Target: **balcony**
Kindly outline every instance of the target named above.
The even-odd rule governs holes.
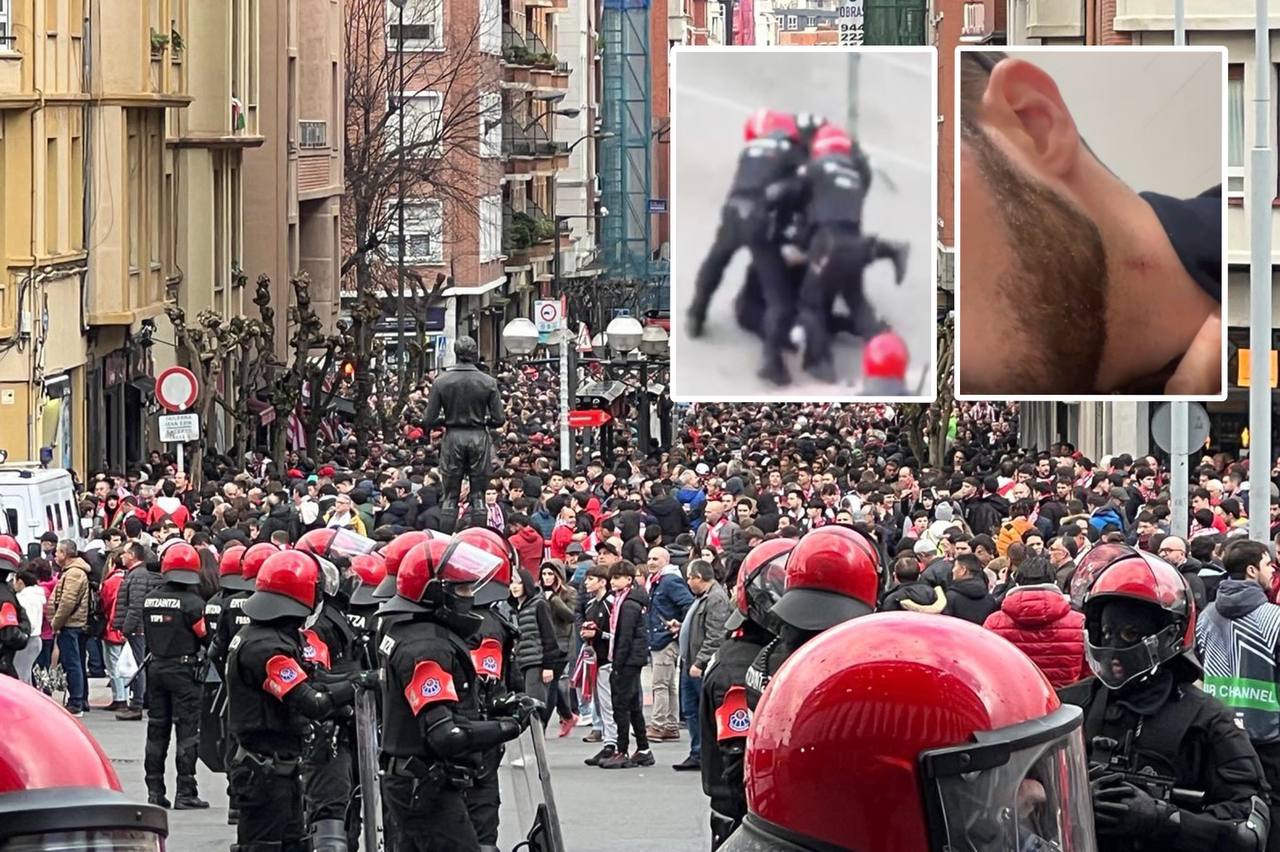
[[[533,57],[523,37],[510,24],[503,22],[503,73],[502,86],[508,88],[527,88],[531,80]]]
[[[555,141],[550,138],[545,128],[540,124],[534,124],[526,133],[528,144],[533,160],[531,164],[531,173],[545,175],[557,170],[568,168],[568,147],[567,143]]]
[[[525,205],[525,211],[524,215],[528,217],[531,242],[528,250],[531,261],[546,261],[554,255],[554,246],[556,237],[554,220],[543,211],[541,207],[531,200],[527,199]]]

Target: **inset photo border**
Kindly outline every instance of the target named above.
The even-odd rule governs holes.
[[[670,60],[671,108],[671,396],[676,402],[932,402],[937,395],[938,63],[934,47],[673,47]],[[864,269],[860,317],[850,319],[843,295],[836,300],[837,327],[855,324],[860,337],[838,330],[831,345],[837,381],[829,384],[802,369],[802,332],[792,331],[793,350],[783,355],[792,382],[779,386],[757,375],[764,362],[763,339],[742,327],[736,302],[747,276],[750,254],[745,246],[734,253],[710,301],[702,336],[689,334],[689,315],[699,271],[714,244],[744,143],[744,129],[751,115],[762,108],[794,115],[816,114],[841,127],[856,125],[851,135],[871,166],[860,231],[881,241]],[[878,318],[906,344],[908,362],[905,380],[889,393],[880,389],[893,386],[861,378],[865,339],[876,330]],[[899,285],[891,253],[905,243],[905,273]],[[807,260],[800,254],[791,268],[797,296]],[[763,310],[762,298],[743,302]]]
[[[1228,112],[1226,47],[957,46],[954,79],[954,226],[956,253],[954,394],[960,401],[1223,401],[1228,395]],[[1153,392],[1182,366],[1208,385],[1215,348],[1220,358],[1217,387],[1204,393]],[[1213,345],[1212,273],[1196,259],[1209,257],[1217,244],[1219,341]],[[1222,227],[1214,240],[1198,226],[1216,209]],[[1099,310],[1111,317],[1101,332],[1084,317]],[[1034,305],[1028,296],[1057,288],[1053,300]],[[980,105],[982,124],[971,124],[965,103]],[[1029,263],[1043,263],[1054,276],[1024,273]],[[1018,69],[991,61],[1005,56],[1032,64]],[[1081,375],[1093,376],[1091,391],[1081,388]],[[1198,197],[1216,184],[1218,198]],[[999,388],[1001,373],[1009,376],[1009,390]],[[1097,392],[1098,383],[1119,388],[1112,392]],[[965,88],[966,69],[978,83]]]

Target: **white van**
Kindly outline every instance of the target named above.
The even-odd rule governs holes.
[[[81,526],[77,509],[77,499],[71,475],[64,469],[42,469],[36,464],[8,463],[0,466],[0,531],[14,536],[26,553],[34,542],[37,546],[43,533],[54,532],[60,540],[71,539],[82,547],[87,543]]]

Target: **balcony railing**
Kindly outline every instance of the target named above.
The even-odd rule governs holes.
[[[540,55],[551,54],[545,44],[535,32],[531,31],[527,31],[524,38],[526,49],[535,57]]]
[[[504,205],[503,218],[503,239],[504,251],[509,254],[527,250],[531,246],[537,243],[549,242],[555,238],[554,223],[533,201],[525,200],[526,209],[522,211],[514,211],[509,204]]]
[[[528,132],[523,129],[519,122],[511,119],[504,119],[503,124],[502,152],[504,157],[520,156],[525,157],[535,156],[536,151],[535,144]]]
[[[504,61],[510,64],[521,65],[533,65],[534,54],[530,49],[522,35],[508,23],[504,22],[502,40]]]

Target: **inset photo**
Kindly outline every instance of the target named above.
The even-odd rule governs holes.
[[[672,398],[679,401],[933,400],[936,340],[936,52],[931,48],[697,48],[672,50],[671,309]]]
[[[1180,48],[1047,48],[1001,51],[960,47],[956,56],[957,271],[956,276],[956,394],[963,399],[1224,399],[1226,391],[1225,283],[1226,53],[1222,47]]]

